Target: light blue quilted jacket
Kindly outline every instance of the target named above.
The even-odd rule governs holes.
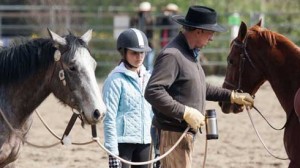
[[[153,114],[150,104],[145,100],[144,95],[145,88],[150,77],[150,73],[146,70],[144,66],[141,67],[140,74],[140,78],[137,73],[126,69],[123,63],[122,63],[114,69],[108,76],[104,83],[103,90],[103,99],[107,107],[107,111],[106,115],[104,119],[104,127],[105,147],[118,156],[119,153],[118,148],[118,143],[132,143],[147,144],[151,143],[151,138],[150,131]]]

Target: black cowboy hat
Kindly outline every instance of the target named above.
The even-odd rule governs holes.
[[[191,6],[188,11],[185,18],[183,17],[185,16],[175,15],[172,17],[174,21],[182,25],[190,27],[199,28],[207,30],[209,30],[217,32],[223,32],[227,29],[217,23],[217,14],[215,10],[214,9],[202,6]]]

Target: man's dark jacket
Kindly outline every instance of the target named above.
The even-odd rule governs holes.
[[[183,120],[183,116],[186,105],[194,108],[205,114],[205,100],[218,101],[229,101],[231,92],[228,90],[213,86],[205,82],[205,75],[199,61],[195,58],[193,49],[190,49],[185,37],[182,33],[179,33],[159,54],[155,62],[154,69],[151,77],[146,88],[145,95],[146,100],[151,104],[154,112],[153,124],[159,129],[179,132],[183,132],[187,127],[187,123]],[[195,132],[197,130],[191,130],[191,132]]]

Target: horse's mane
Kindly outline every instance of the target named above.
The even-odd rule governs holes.
[[[255,25],[250,30],[250,31],[255,32],[267,42],[271,47],[275,47],[277,43],[281,42],[282,43],[287,44],[293,47],[297,47],[293,42],[286,37],[276,32],[274,32],[268,29]]]
[[[47,39],[35,39],[25,43],[15,46],[3,48],[0,53],[0,84],[12,82],[28,77],[31,74],[43,67],[48,67],[49,63],[54,59],[49,55],[53,55],[54,49],[51,40]]]
[[[20,80],[24,79],[42,68],[48,68],[49,65],[54,62],[53,54],[56,49],[53,47],[55,42],[51,39],[38,38],[40,39],[34,39],[16,46],[9,47],[5,47],[0,50],[0,84],[6,84]],[[76,50],[79,46],[87,47],[85,43],[79,38],[70,34],[65,37],[68,45],[64,47],[67,52],[64,56],[64,59],[68,58],[68,56],[73,56]]]

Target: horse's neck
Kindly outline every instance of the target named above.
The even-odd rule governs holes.
[[[26,121],[32,113],[50,93],[50,89],[48,87],[49,81],[46,72],[40,72],[32,75],[26,79],[20,82],[10,85],[6,87],[0,86],[0,93],[4,100],[1,105],[1,108],[3,108],[3,111],[6,111],[7,116],[11,122],[14,122],[18,126],[22,127],[22,124],[26,124]]]
[[[275,94],[284,110],[284,111],[288,112],[292,110],[293,106],[293,98],[292,94],[293,94],[290,90],[288,91],[284,91],[281,89],[287,86],[279,84],[278,83],[274,84],[275,83],[271,82],[270,83]]]
[[[286,56],[283,64],[274,64],[272,65],[273,67],[269,69],[267,79],[270,83],[280,103],[286,112],[290,112],[293,108],[293,102],[294,96],[297,90],[300,86],[300,70],[296,64],[300,65],[300,61],[288,53],[286,53],[287,54]]]

